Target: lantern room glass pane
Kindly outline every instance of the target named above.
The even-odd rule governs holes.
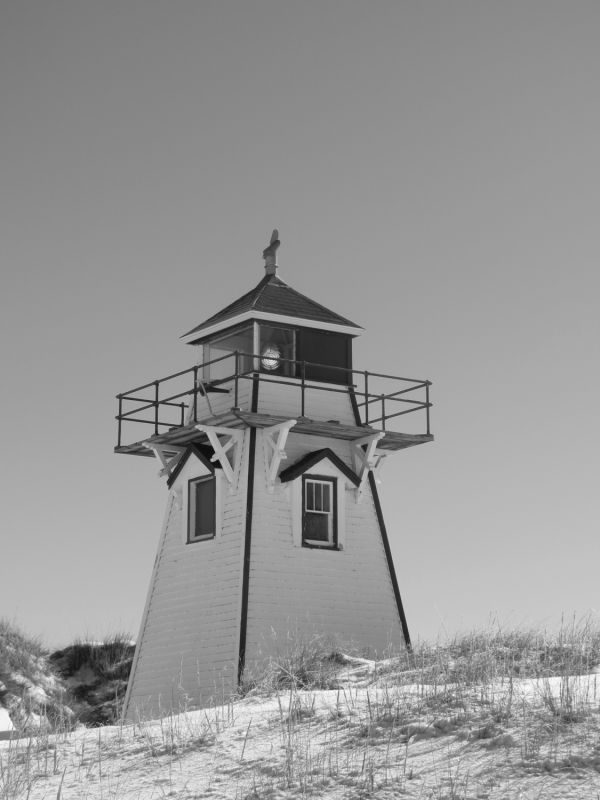
[[[203,380],[212,382],[224,379],[235,375],[236,368],[234,351],[240,353],[238,365],[240,374],[251,372],[253,367],[252,363],[253,345],[253,327],[252,323],[241,328],[235,329],[226,334],[204,343],[203,348]],[[208,363],[222,358],[223,360],[213,363]]]
[[[351,338],[347,335],[315,329],[301,328],[298,331],[297,349],[298,369],[298,376],[301,376],[302,362],[304,362],[304,375],[307,380],[343,384],[352,384],[351,359]]]
[[[295,333],[294,329],[259,324],[259,341],[260,371],[279,376],[291,376],[295,374],[295,366],[293,362],[295,355]]]

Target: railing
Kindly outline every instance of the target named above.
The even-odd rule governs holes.
[[[231,408],[241,410],[239,405],[243,394],[241,390],[243,381],[256,381],[294,387],[297,392],[297,416],[317,419],[318,409],[306,408],[313,391],[346,394],[352,397],[362,424],[386,432],[391,420],[420,411],[425,417],[425,432],[430,435],[430,414],[429,381],[411,379],[379,373],[344,368],[312,362],[278,358],[278,367],[290,374],[275,374],[259,369],[260,356],[236,351],[160,379],[152,381],[118,395],[118,433],[117,448],[123,446],[124,425],[134,424],[146,426],[135,441],[198,422],[212,415],[209,393],[225,393],[233,395]],[[314,369],[339,374],[339,382],[333,383],[307,377]],[[214,373],[216,364],[224,375],[208,381],[202,379],[210,367]],[[243,364],[252,364],[251,368],[242,369]],[[393,384],[394,391],[386,391]],[[200,408],[203,402],[208,408]]]

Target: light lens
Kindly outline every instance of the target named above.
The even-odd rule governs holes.
[[[277,346],[270,344],[263,349],[261,356],[261,363],[264,369],[269,370],[274,370],[279,366],[281,353]]]

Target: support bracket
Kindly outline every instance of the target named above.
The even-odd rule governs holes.
[[[377,482],[380,482],[378,474],[386,454],[376,448],[380,439],[385,436],[385,432],[379,432],[353,441],[353,458],[355,469],[361,482],[357,488],[357,500],[360,500],[368,476],[368,472],[372,471]]]
[[[161,445],[148,442],[143,442],[145,447],[153,451],[155,456],[161,461],[162,467],[158,474],[160,478],[166,475],[170,476],[174,471],[186,448],[173,445]]]
[[[199,424],[196,424],[196,429],[206,434],[215,454],[211,458],[211,462],[219,461],[232,490],[237,483],[241,458],[241,447],[244,436],[243,430]],[[225,438],[221,441],[220,436]]]
[[[273,491],[277,474],[281,461],[287,459],[287,455],[285,449],[287,438],[292,427],[296,425],[297,419],[291,419],[286,421],[263,429],[264,436],[264,440],[267,446],[267,485],[269,493]]]

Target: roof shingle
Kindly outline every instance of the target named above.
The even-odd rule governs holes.
[[[285,316],[325,323],[354,327],[359,331],[361,327],[293,289],[275,275],[266,275],[263,279],[251,290],[185,334],[185,338],[197,333],[200,339],[202,331],[222,322],[252,311]]]

